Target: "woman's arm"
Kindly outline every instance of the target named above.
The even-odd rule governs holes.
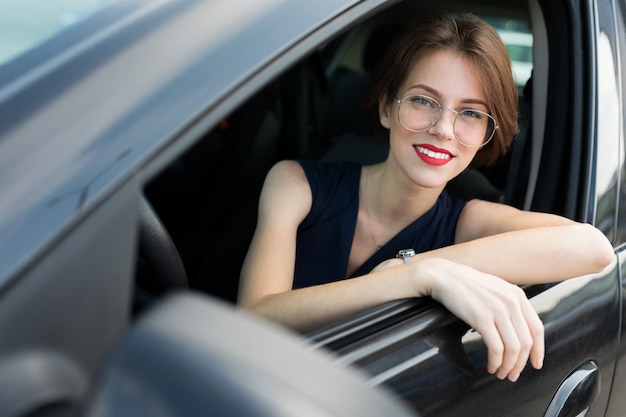
[[[456,244],[447,248],[420,255],[441,257],[470,266],[483,272],[495,275],[515,284],[525,284],[554,282],[601,271],[614,260],[615,253],[608,239],[596,228],[588,224],[578,223],[563,217],[549,214],[523,211],[506,205],[475,200],[467,203],[457,225]]]
[[[301,166],[296,161],[284,161],[279,163],[268,173],[259,202],[259,214],[256,230],[242,269],[238,299],[239,305],[258,314],[301,331],[308,331],[368,308],[390,301],[420,295],[411,287],[409,275],[405,273],[393,278],[396,283],[391,285],[389,279],[373,277],[342,281],[330,284],[292,290],[295,260],[297,227],[310,211],[312,200],[310,187]],[[387,272],[383,276],[394,275]]]
[[[238,299],[239,304],[249,309],[260,300],[268,295],[291,291],[295,266],[297,229],[311,209],[312,199],[311,191],[303,168],[295,161],[281,161],[270,170],[265,180],[259,201],[257,225],[241,271]]]
[[[301,331],[311,330],[388,301],[412,297],[431,296],[482,335],[488,350],[488,361],[487,370],[501,379],[517,380],[529,359],[533,367],[539,369],[543,366],[544,348],[543,325],[521,289],[497,277],[488,275],[463,265],[438,258],[431,258],[385,268],[360,277],[306,288],[269,294],[248,303],[241,299],[242,306],[260,315]]]
[[[413,297],[433,296],[461,319],[482,334],[489,350],[488,370],[501,378],[517,379],[529,357],[536,368],[541,367],[543,356],[543,326],[520,288],[496,277],[458,263],[434,257],[417,260],[396,266],[389,265],[362,277],[300,289],[292,290],[297,227],[311,209],[311,192],[302,168],[296,162],[286,161],[278,164],[268,174],[260,200],[257,228],[242,271],[238,304],[260,315],[301,331],[311,330],[372,307],[394,300]]]

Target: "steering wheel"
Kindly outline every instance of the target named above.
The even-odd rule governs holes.
[[[139,211],[139,253],[137,269],[137,286],[141,293],[147,293],[153,296],[178,288],[189,288],[189,283],[182,260],[167,230],[146,197],[142,195],[140,200]]]

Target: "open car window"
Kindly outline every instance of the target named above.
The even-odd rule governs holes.
[[[240,269],[255,226],[258,197],[266,174],[272,165],[283,159],[301,159],[350,160],[365,164],[380,162],[387,157],[388,143],[376,117],[365,110],[363,103],[371,75],[397,31],[421,10],[418,4],[402,2],[352,26],[322,43],[286,70],[276,74],[253,96],[223,118],[179,159],[151,181],[145,189],[146,195],[176,243],[192,287],[234,302],[236,297]],[[532,36],[529,10],[517,10],[509,15],[499,15],[489,9],[483,16],[499,30],[516,59],[512,65],[520,87],[521,128],[512,151],[494,166],[469,170],[450,183],[447,190],[454,196],[468,200],[475,198],[505,203],[524,208],[527,199],[530,165],[531,134],[528,121],[532,118],[530,71],[532,67]]]

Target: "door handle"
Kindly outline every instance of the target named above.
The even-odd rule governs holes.
[[[600,386],[599,375],[599,370],[597,366],[592,360],[582,365],[570,374],[560,386],[549,405],[543,417],[581,417],[585,416],[588,409],[599,393]]]

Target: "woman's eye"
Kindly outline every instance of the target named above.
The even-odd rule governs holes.
[[[428,99],[428,98],[420,96],[415,96],[410,99],[411,104],[412,104],[416,106],[431,107],[437,107],[433,101]]]
[[[483,113],[479,111],[470,109],[466,109],[461,111],[458,114],[465,118],[472,119],[480,119],[484,117]]]

